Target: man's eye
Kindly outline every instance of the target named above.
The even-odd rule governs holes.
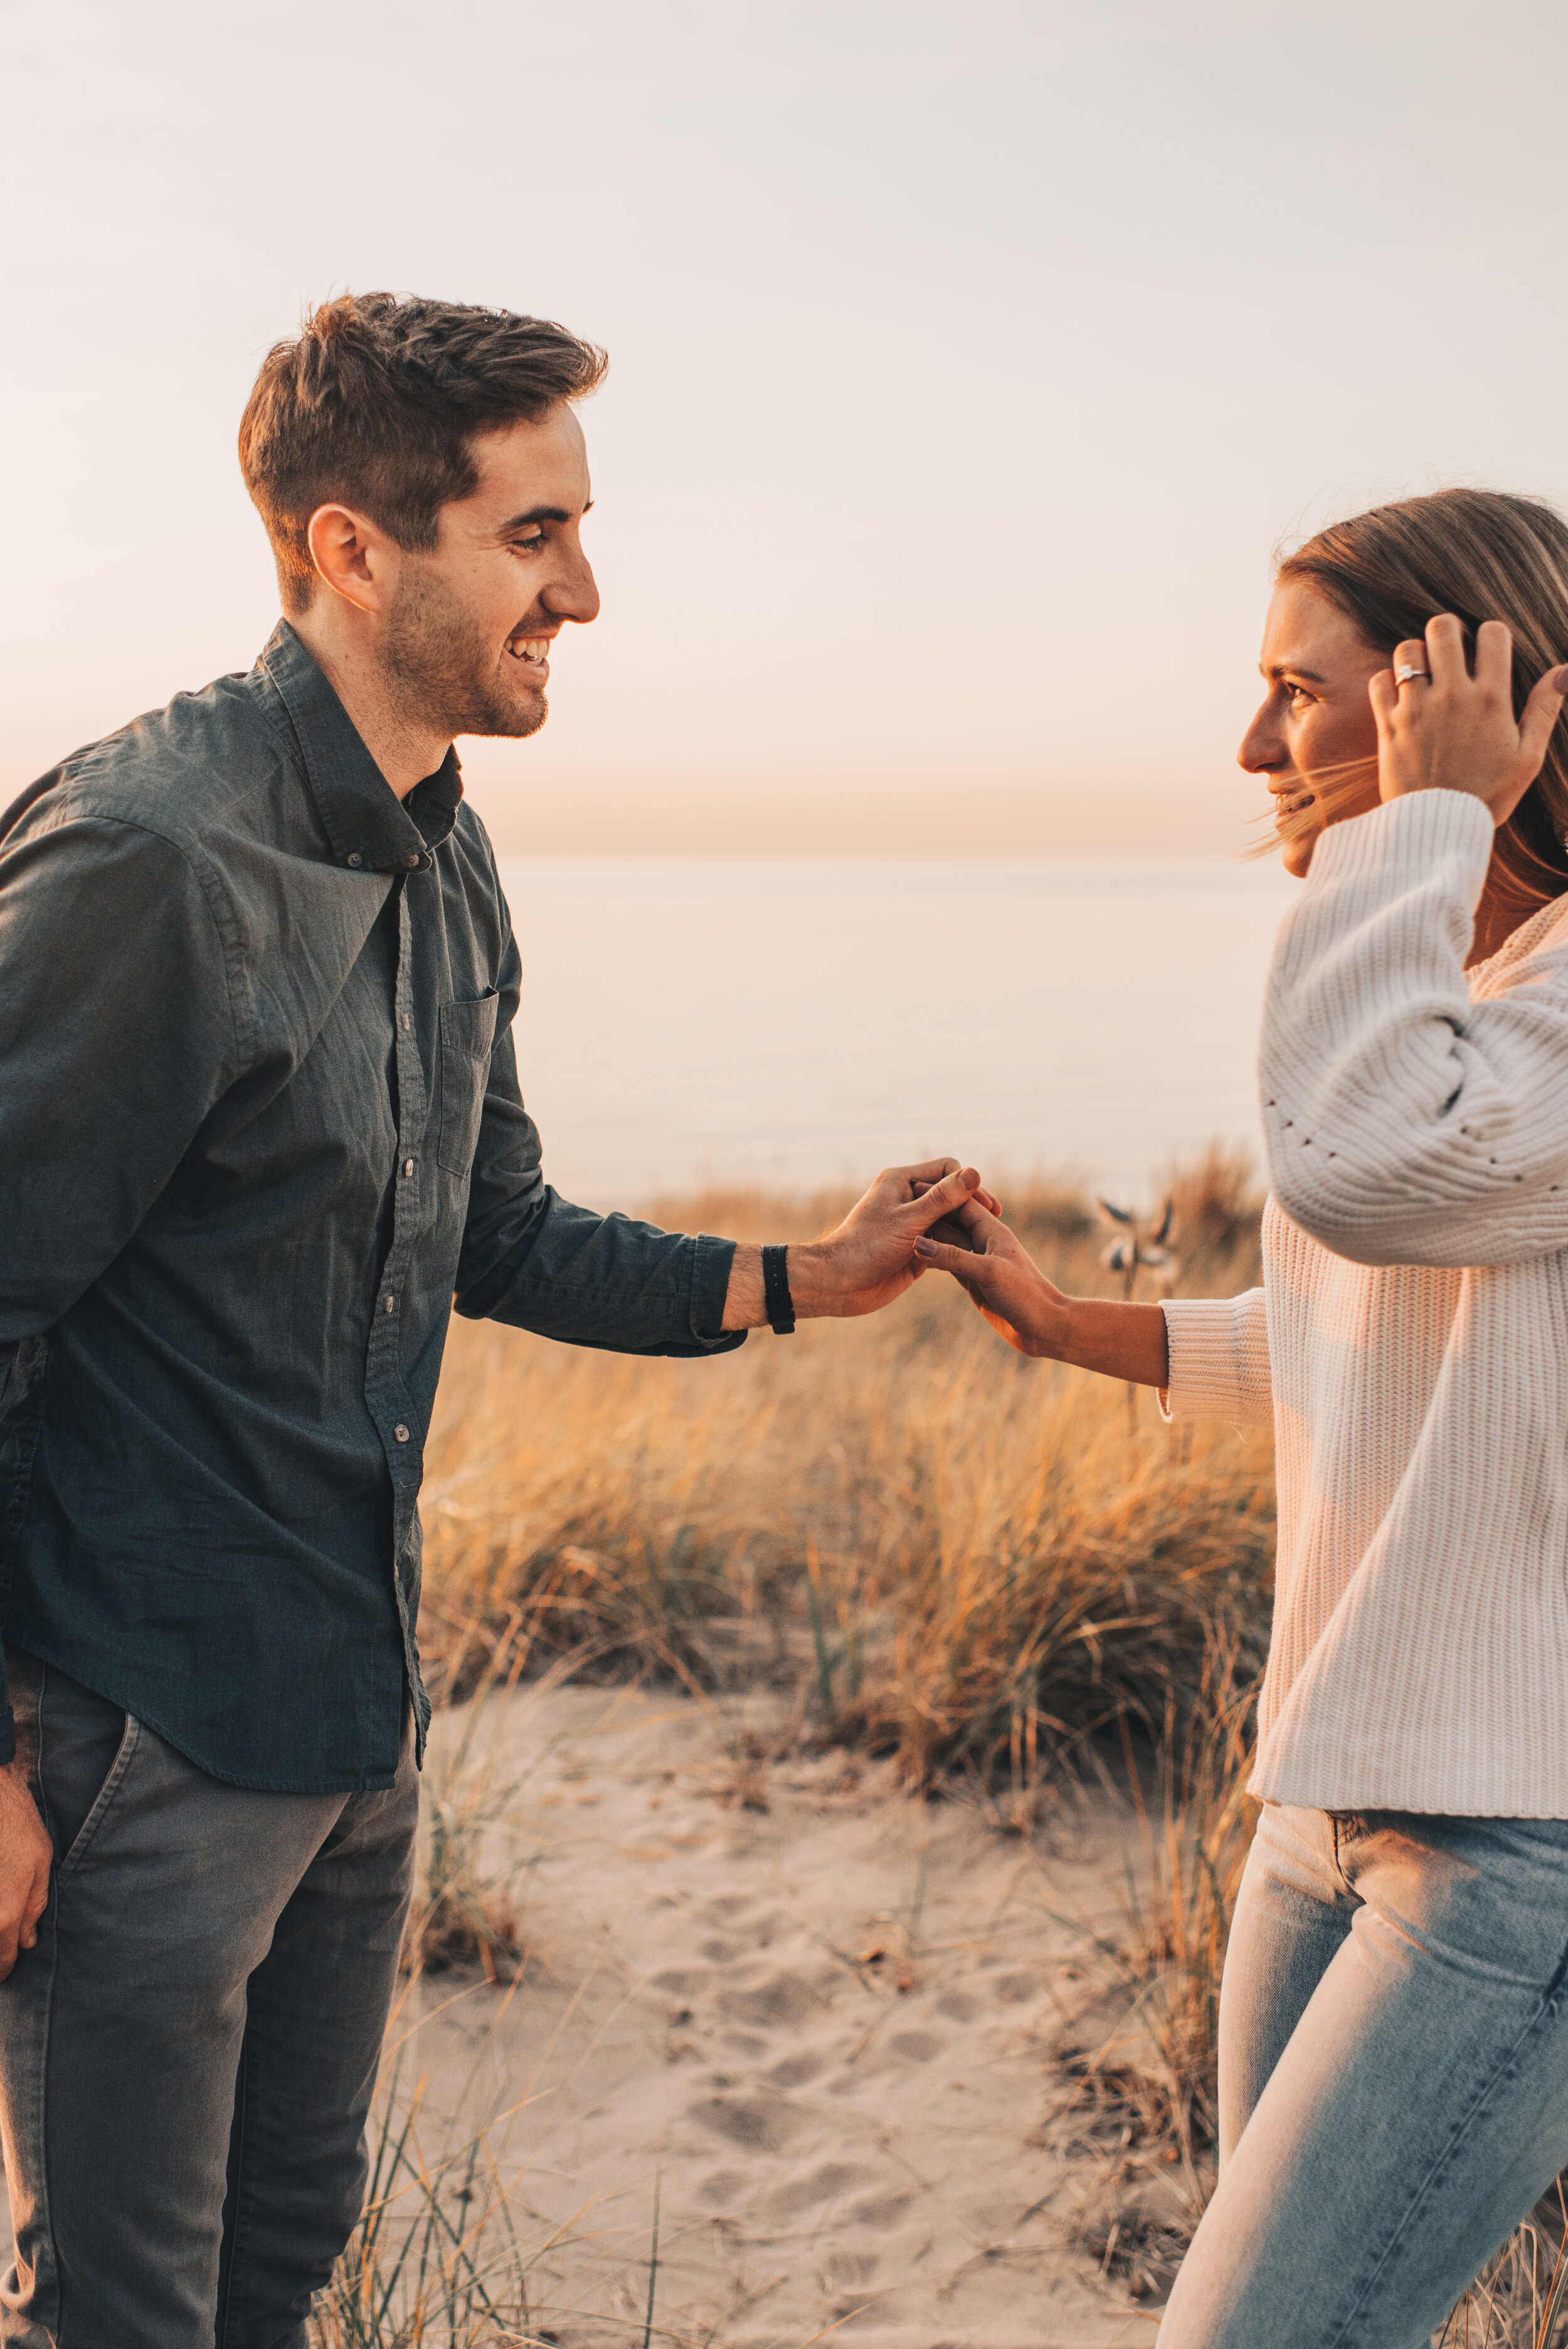
[[[511,544],[519,551],[535,551],[545,543],[545,533],[542,531],[530,536],[514,538]]]
[[[1294,704],[1297,706],[1314,699],[1313,696],[1304,685],[1289,683],[1286,688]]]

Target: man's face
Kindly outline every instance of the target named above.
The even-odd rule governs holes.
[[[574,411],[562,405],[537,421],[520,421],[482,436],[471,447],[479,481],[470,495],[440,509],[438,544],[428,554],[404,554],[387,626],[386,656],[399,699],[421,722],[449,735],[528,736],[545,722],[550,645],[565,622],[590,623],[599,612],[599,594],[578,535],[591,496],[585,442]]]

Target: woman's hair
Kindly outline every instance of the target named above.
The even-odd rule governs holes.
[[[1487,619],[1501,620],[1511,631],[1513,704],[1517,717],[1539,676],[1568,655],[1568,524],[1544,502],[1501,492],[1454,488],[1376,508],[1324,530],[1278,564],[1276,579],[1309,583],[1346,613],[1368,645],[1390,654],[1401,640],[1420,637],[1429,619],[1445,611],[1460,617],[1472,660],[1477,627]],[[1568,728],[1558,725],[1540,774],[1497,836],[1494,855],[1509,895],[1540,905],[1568,891]]]

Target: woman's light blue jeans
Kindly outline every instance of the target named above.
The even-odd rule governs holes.
[[[1159,2349],[1421,2349],[1465,2289],[1568,2160],[1568,1822],[1372,1814],[1354,1816],[1265,1805],[1240,1892],[1224,1968],[1220,2022],[1221,2177],[1159,2330]]]

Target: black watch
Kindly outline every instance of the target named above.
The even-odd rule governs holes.
[[[787,1275],[787,1247],[783,1246],[764,1246],[761,1250],[763,1276],[765,1315],[771,1329],[779,1335],[794,1333],[796,1326],[795,1314]]]

